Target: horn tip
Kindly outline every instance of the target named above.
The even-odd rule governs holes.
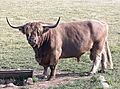
[[[8,19],[7,16],[6,19]]]
[[[61,19],[61,17],[58,18]]]

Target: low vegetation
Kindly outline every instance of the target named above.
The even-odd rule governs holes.
[[[93,77],[89,79],[78,79],[70,82],[70,83],[56,87],[50,87],[50,89],[100,89],[102,88],[98,79],[99,75],[103,75],[109,83],[112,89],[119,89],[120,81],[120,24],[120,1],[118,0],[33,0],[0,0],[0,68],[1,70],[14,69],[33,69],[36,71],[42,71],[42,67],[40,67],[37,63],[34,58],[34,53],[32,49],[28,44],[26,40],[26,38],[23,34],[16,30],[12,29],[7,25],[5,17],[8,17],[11,23],[15,25],[19,25],[32,21],[42,21],[55,23],[57,18],[60,16],[61,18],[61,22],[75,21],[82,20],[86,20],[93,19],[105,21],[109,24],[109,35],[108,40],[110,45],[110,49],[111,49],[114,66],[114,70],[107,70],[105,74],[99,73]],[[62,71],[66,71],[72,73],[80,73],[85,72],[90,70],[91,66],[91,62],[90,62],[88,54],[84,54],[81,58],[79,63],[76,62],[75,58],[71,58],[66,60],[64,59],[59,62],[57,70]]]

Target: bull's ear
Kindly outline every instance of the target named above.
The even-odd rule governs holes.
[[[43,27],[43,33],[47,32],[49,29],[48,27]]]
[[[21,26],[19,29],[19,31],[23,33],[24,35],[26,32],[26,30],[24,26]]]

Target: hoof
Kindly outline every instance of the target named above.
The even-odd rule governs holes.
[[[90,72],[89,71],[88,76],[93,76],[97,73]]]
[[[39,78],[42,79],[47,79],[47,76],[45,75],[43,75]]]
[[[111,67],[109,68],[112,70],[115,68]]]
[[[90,76],[95,75],[95,73],[87,72],[86,72],[82,75],[85,76]]]
[[[105,73],[105,70],[99,70],[98,73]]]

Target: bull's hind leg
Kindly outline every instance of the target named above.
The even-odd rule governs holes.
[[[95,54],[96,56],[95,55],[95,60],[93,60],[93,65],[90,73],[93,74],[95,74],[97,71],[99,67],[101,60],[101,54]]]
[[[93,65],[90,73],[93,74],[95,74],[97,71],[101,62],[101,59],[103,46],[104,43],[102,42],[98,42],[94,44],[91,50],[90,57],[91,60],[93,60]]]
[[[100,72],[103,72],[104,74],[106,67],[107,69],[107,56],[105,48],[104,48],[102,52],[101,59],[102,57],[101,62],[101,68]]]

